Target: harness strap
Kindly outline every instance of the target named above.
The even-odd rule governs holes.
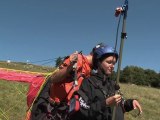
[[[107,97],[108,94],[107,93],[100,84],[95,83],[94,81],[89,78],[88,77],[89,82],[96,88],[100,90],[103,94],[106,99]],[[91,78],[96,79],[94,77]]]
[[[78,90],[77,92],[81,97],[82,95],[82,98],[86,101],[88,101],[88,96],[86,96],[84,92],[82,90]]]

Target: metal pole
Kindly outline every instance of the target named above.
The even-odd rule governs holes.
[[[118,66],[117,73],[117,78],[116,79],[117,83],[119,83],[120,73],[122,60],[122,56],[124,43],[124,39],[127,38],[126,29],[126,21],[128,6],[128,1],[126,2],[125,0],[125,3],[123,7],[122,6],[123,12],[122,11],[123,17],[123,23],[121,37],[120,47],[119,56]]]
[[[123,16],[123,22],[122,27],[121,40],[120,45],[119,58],[117,72],[117,76],[116,81],[118,85],[119,83],[120,74],[121,68],[122,57],[124,42],[124,38],[125,40],[127,36],[126,31],[126,21],[128,6],[128,0],[125,0],[125,2],[123,6],[122,7],[122,13],[121,13]],[[116,118],[116,106],[114,106],[113,111],[113,113],[112,120],[115,120]]]

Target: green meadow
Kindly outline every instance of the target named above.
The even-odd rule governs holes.
[[[29,84],[27,83],[17,82],[2,80],[0,80],[0,120],[24,120],[27,108],[26,101],[26,96],[28,89]],[[132,84],[123,84],[121,83],[120,85],[122,93],[126,99],[128,98],[132,98],[137,99],[140,103],[142,107],[143,111],[142,115],[138,116],[137,115],[138,111],[136,110],[134,110],[128,113],[125,113],[125,120],[160,120],[160,102],[159,104],[160,98],[160,89],[149,87],[143,86],[139,86]],[[27,70],[29,70],[37,72],[50,72],[54,70],[53,68],[48,68],[46,67],[44,68],[37,66],[30,65],[31,68],[26,67],[27,65],[22,63],[19,66],[19,63],[14,63],[14,65],[9,65],[5,64],[2,62],[0,62],[0,68],[4,67],[6,68],[10,68],[14,69],[16,66],[16,69]]]

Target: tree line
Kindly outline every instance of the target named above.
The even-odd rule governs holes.
[[[155,72],[154,70],[148,69],[144,69],[140,67],[134,66],[127,66],[121,71],[120,78],[120,82],[125,83],[130,83],[138,85],[142,85],[154,87],[160,88],[160,73]]]
[[[155,87],[160,88],[160,73],[155,72],[154,70],[148,69],[144,69],[140,67],[136,66],[127,66],[122,70],[121,71],[120,76],[120,80],[118,80],[122,83],[128,83],[132,84],[141,85]],[[57,68],[59,64],[62,63],[63,60],[62,57],[58,57],[55,62],[56,62],[56,66]],[[115,71],[113,75],[114,79],[116,79],[116,73]]]

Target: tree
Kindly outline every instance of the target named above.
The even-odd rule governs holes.
[[[148,69],[144,71],[146,72],[145,73],[147,77],[148,81],[149,84],[153,87],[160,87],[160,80],[159,73],[158,75],[155,71]]]
[[[120,78],[120,82],[131,83],[138,85],[145,85],[155,87],[160,87],[160,72],[159,74],[157,73],[153,70],[148,69],[144,70],[143,68],[135,66],[127,66],[123,69],[122,74]]]
[[[133,78],[132,73],[132,68],[128,66],[126,66],[123,70],[120,78],[120,82],[128,83],[132,82]]]
[[[56,63],[55,67],[57,67],[62,63],[63,59],[62,57],[58,57],[55,61]]]
[[[146,80],[145,82],[146,77],[144,73],[144,70],[142,68],[135,66],[128,66],[124,68],[122,74],[121,81],[127,83],[131,83],[139,85],[146,85]]]

